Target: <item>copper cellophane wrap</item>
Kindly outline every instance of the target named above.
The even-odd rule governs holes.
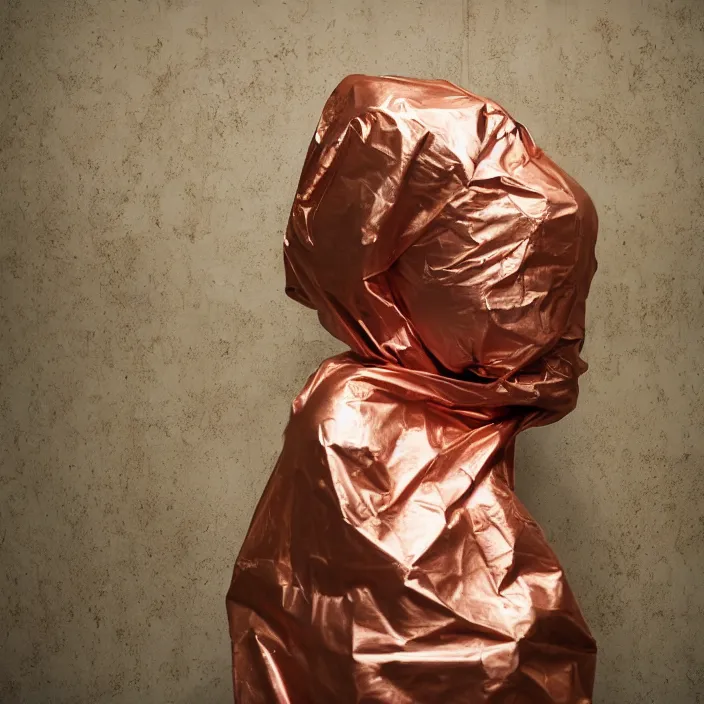
[[[597,648],[559,564],[543,533],[513,493],[514,442],[520,430],[560,419],[576,405],[584,331],[585,301],[594,271],[597,216],[588,195],[535,145],[526,129],[497,104],[444,81],[349,76],[328,99],[306,158],[285,237],[286,292],[317,311],[321,323],[352,350],[322,363],[293,404],[281,455],[258,506],[236,564],[227,600],[233,655],[235,700],[240,703],[426,703],[584,704],[591,701]]]

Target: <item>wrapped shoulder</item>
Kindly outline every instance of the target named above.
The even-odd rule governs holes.
[[[370,422],[369,405],[373,403],[380,390],[370,380],[363,375],[364,366],[345,355],[341,355],[325,361],[309,379],[304,388],[293,403],[291,419],[287,433],[314,435],[321,445],[359,445],[364,443]]]

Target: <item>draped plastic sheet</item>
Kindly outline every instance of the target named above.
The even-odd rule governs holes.
[[[578,393],[586,298],[595,271],[596,213],[587,193],[536,146],[527,130],[498,105],[444,81],[350,75],[328,99],[305,161],[284,241],[287,294],[315,310],[326,329],[352,349],[323,363],[293,403],[282,452],[257,508],[237,562],[227,600],[232,645],[235,699],[238,703],[539,703],[584,704],[591,701],[597,648],[557,560],[541,530],[513,493],[514,444],[518,431],[557,420],[574,407]]]

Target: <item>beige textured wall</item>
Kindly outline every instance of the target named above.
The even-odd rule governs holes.
[[[519,491],[553,540],[600,644],[597,703],[606,704],[693,704],[704,701],[704,554],[702,405],[704,157],[704,3],[699,0],[536,0],[532,2],[319,0],[122,0],[4,0],[0,6],[0,208],[2,228],[0,583],[0,702],[14,703],[214,703],[230,701],[229,656],[223,598],[238,545],[277,454],[290,400],[320,360],[341,348],[318,327],[313,315],[283,298],[280,242],[297,175],[323,99],[338,80],[349,71],[449,78],[496,99],[528,125],[538,142],[589,189],[601,213],[600,267],[591,301],[587,355],[591,364],[578,411],[557,426],[529,433],[520,446]]]

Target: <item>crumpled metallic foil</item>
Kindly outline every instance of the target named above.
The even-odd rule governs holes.
[[[443,81],[353,75],[343,80],[326,103],[305,161],[285,237],[286,293],[317,312],[322,325],[352,350],[323,362],[293,403],[282,452],[255,513],[235,567],[227,602],[232,647],[236,703],[584,704],[591,702],[597,648],[557,559],[543,533],[514,494],[514,444],[520,430],[558,420],[575,407],[582,362],[586,298],[595,269],[596,211],[586,192],[537,147],[526,129],[495,103]]]

